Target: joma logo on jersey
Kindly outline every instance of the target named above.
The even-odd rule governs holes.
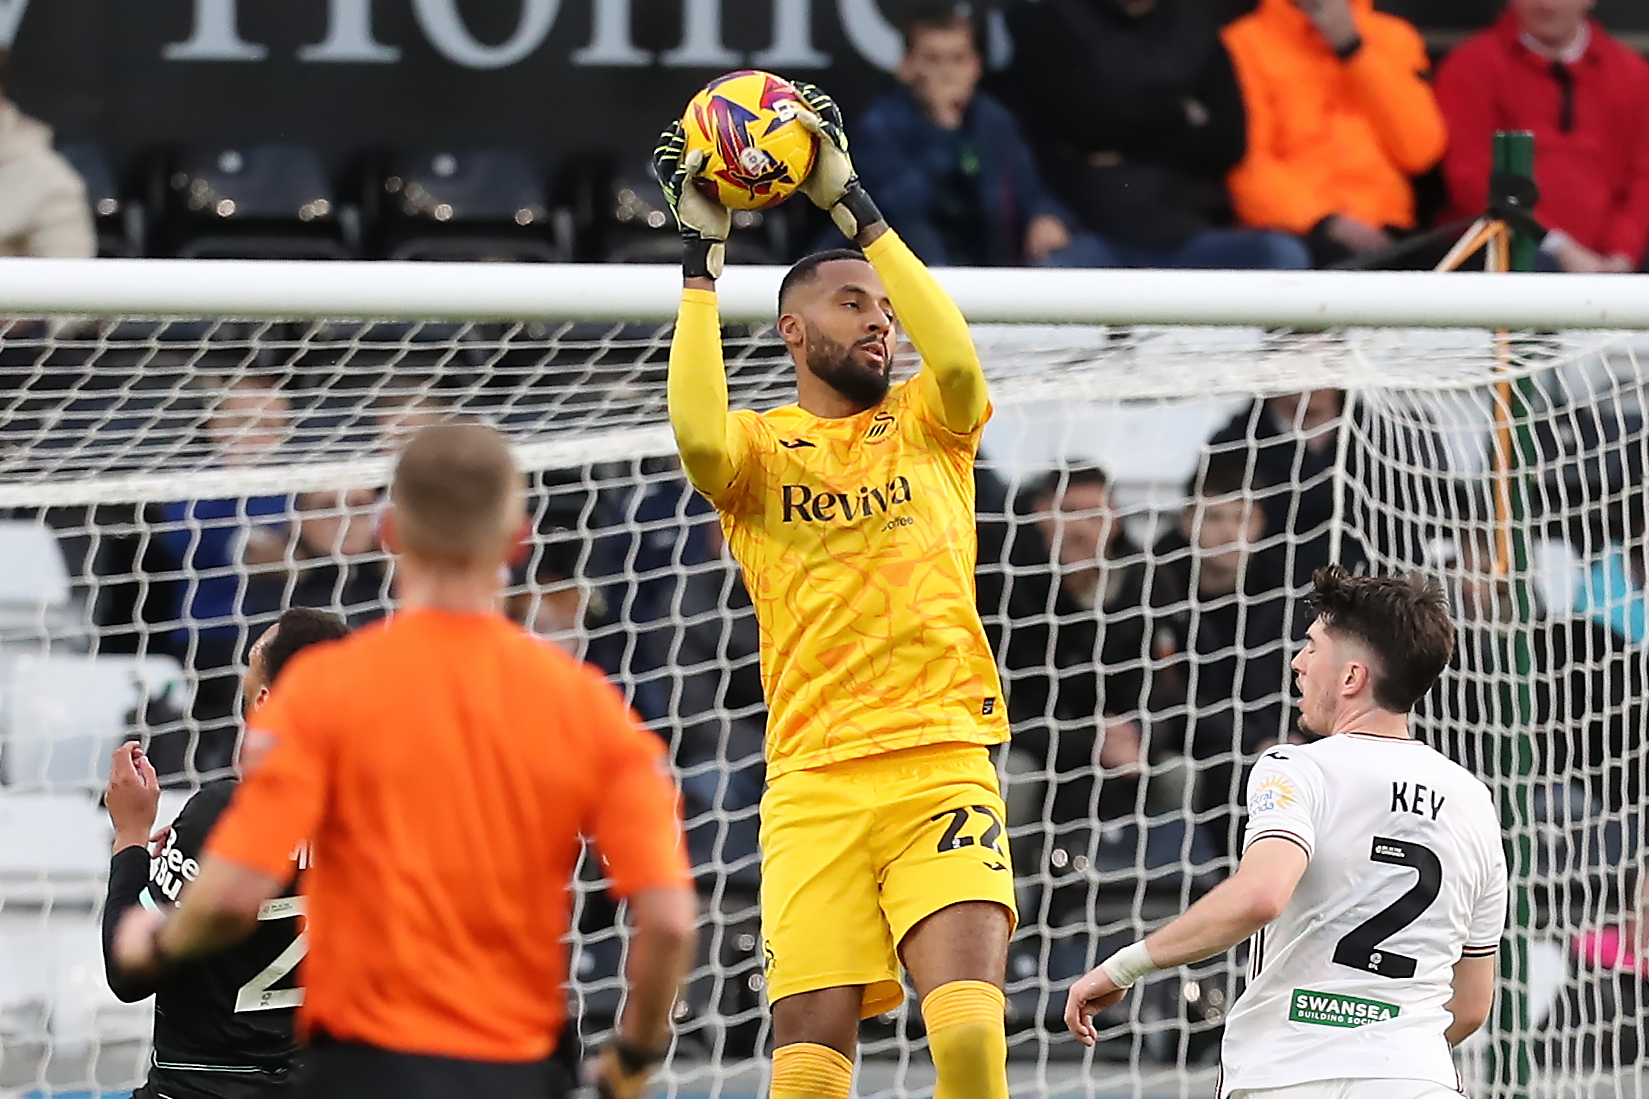
[[[838,519],[849,522],[874,514],[884,513],[894,506],[908,502],[912,497],[912,485],[903,475],[894,477],[885,487],[860,486],[855,492],[815,492],[803,484],[786,484],[782,486],[782,521],[788,523],[794,521],[830,522]]]
[[[896,421],[894,417],[885,411],[878,411],[873,420],[864,437],[866,441],[875,441],[888,435],[896,426]]]

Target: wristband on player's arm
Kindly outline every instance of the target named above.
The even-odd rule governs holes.
[[[867,228],[883,220],[882,214],[855,176],[846,191],[830,211],[832,219],[849,239],[855,239]]]
[[[725,241],[696,236],[683,235],[683,278],[708,278],[713,280],[719,277],[723,270],[725,258]]]
[[[1128,989],[1142,978],[1157,971],[1159,967],[1153,962],[1144,942],[1139,941],[1114,953],[1099,966],[1119,989]]]
[[[597,1078],[597,1092],[604,1099],[634,1099],[642,1094],[653,1070],[663,1061],[663,1052],[646,1048],[616,1033],[602,1051],[602,1059],[606,1064],[605,1069]]]

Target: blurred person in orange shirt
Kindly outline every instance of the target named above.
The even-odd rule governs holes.
[[[1248,122],[1247,153],[1227,179],[1238,220],[1253,227],[1305,235],[1319,266],[1389,248],[1398,234],[1417,226],[1412,178],[1430,170],[1443,156],[1447,141],[1444,120],[1426,77],[1430,66],[1421,36],[1409,22],[1375,10],[1373,0],[1261,0],[1255,11],[1232,22],[1222,33],[1243,93]]]
[[[527,533],[523,481],[500,434],[476,425],[442,425],[419,430],[400,457],[383,526],[384,543],[397,557],[398,615],[294,661],[277,690],[250,720],[243,756],[248,776],[212,835],[197,877],[170,918],[134,910],[118,928],[115,951],[129,972],[163,971],[233,943],[248,933],[287,875],[291,850],[309,839],[316,860],[303,882],[311,937],[299,1031],[311,1045],[301,1095],[363,1099],[464,1095],[544,1099],[571,1087],[551,1058],[563,1023],[570,880],[586,834],[596,842],[615,893],[628,899],[636,928],[629,949],[629,992],[617,1034],[597,1062],[598,1086],[616,1099],[639,1097],[669,1038],[669,1011],[694,948],[694,905],[676,802],[658,739],[639,726],[612,686],[556,648],[531,637],[500,614],[501,575]]]

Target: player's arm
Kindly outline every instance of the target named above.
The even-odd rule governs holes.
[[[1085,1044],[1092,1045],[1097,1036],[1089,1014],[1115,1003],[1136,981],[1155,971],[1193,963],[1226,952],[1250,937],[1281,914],[1309,863],[1305,852],[1295,844],[1275,837],[1257,840],[1243,856],[1237,872],[1191,906],[1185,913],[1142,940],[1117,952],[1074,984],[1068,996],[1065,1018],[1069,1029]]]
[[[1097,1037],[1090,1015],[1118,1001],[1137,980],[1155,971],[1196,962],[1231,949],[1281,915],[1308,866],[1316,836],[1315,822],[1322,797],[1320,774],[1297,750],[1282,746],[1264,752],[1251,773],[1248,788],[1249,821],[1245,849],[1236,872],[1174,920],[1142,940],[1118,951],[1072,985],[1064,1017],[1071,1032],[1089,1046]]]
[[[690,482],[712,500],[734,483],[744,457],[743,436],[729,431],[728,395],[715,284],[724,264],[725,243],[731,224],[730,213],[693,185],[705,161],[703,150],[687,151],[680,121],[663,132],[654,153],[654,169],[682,236],[684,288],[671,345],[667,378],[668,411],[683,465]]]
[[[1453,1018],[1445,1033],[1450,1046],[1458,1045],[1483,1025],[1493,1004],[1498,946],[1505,929],[1508,904],[1508,871],[1503,851],[1491,842],[1491,850],[1485,875],[1476,897],[1461,958],[1453,967],[1452,982],[1453,995],[1446,1006]],[[1494,836],[1497,816],[1484,793],[1480,825],[1487,835]]]
[[[143,890],[149,885],[151,864],[149,846],[160,795],[157,775],[138,744],[131,742],[120,745],[114,752],[104,800],[115,834],[102,919],[102,938],[106,977],[112,993],[123,1002],[136,1002],[156,992],[156,982],[126,973],[118,964],[113,951],[116,929],[124,915],[141,904]]]
[[[861,184],[847,153],[848,144],[839,108],[829,96],[813,85],[797,82],[796,88],[809,109],[799,117],[818,138],[818,152],[813,169],[801,189],[816,205],[828,212],[841,230],[862,248],[885,284],[897,316],[935,382],[928,389],[931,415],[955,434],[972,434],[986,414],[988,399],[984,374],[963,314],[922,263],[890,228]]]
[[[1453,1018],[1445,1033],[1450,1048],[1457,1046],[1481,1027],[1487,1019],[1493,1003],[1497,970],[1496,955],[1464,956],[1454,965],[1452,975],[1452,995],[1445,1008]]]
[[[331,784],[331,755],[325,746],[329,728],[320,716],[333,710],[324,694],[324,671],[302,657],[283,673],[281,687],[257,712],[247,732],[243,763],[250,770],[211,832],[196,880],[184,889],[175,912],[169,917],[140,909],[127,914],[116,931],[115,954],[122,967],[134,973],[164,972],[175,963],[213,953],[237,942],[253,931],[262,902],[280,895],[291,875],[290,856],[300,842],[316,834]]]
[[[601,1053],[597,1073],[598,1091],[614,1099],[638,1099],[670,1041],[670,1013],[695,952],[697,907],[681,829],[677,795],[658,738],[640,726],[612,686],[595,673],[586,671],[583,712],[597,746],[601,796],[584,828],[601,855],[614,892],[627,900],[632,926],[626,973],[628,993],[615,1038]]]

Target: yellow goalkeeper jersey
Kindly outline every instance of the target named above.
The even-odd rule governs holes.
[[[823,419],[792,405],[764,413],[732,412],[728,429],[745,435],[745,458],[733,483],[713,497],[760,622],[764,687],[769,707],[767,772],[771,775],[904,748],[947,742],[995,744],[1009,737],[998,673],[977,611],[974,579],[977,551],[973,462],[983,424],[970,435],[955,435],[930,419],[918,390],[930,380],[922,373],[893,389],[881,406],[848,419]]]
[[[671,395],[678,434],[697,417],[725,417],[725,453],[738,456],[730,481],[721,486],[699,484],[720,511],[729,546],[740,563],[760,626],[764,689],[769,709],[767,752],[769,776],[911,747],[947,743],[993,744],[1008,740],[1009,730],[998,672],[977,610],[974,577],[977,547],[973,464],[989,408],[966,434],[951,431],[934,410],[942,405],[924,388],[940,384],[926,366],[914,378],[894,387],[879,406],[849,418],[820,418],[792,404],[765,413],[726,410],[724,388],[717,403],[685,383]],[[920,350],[962,341],[977,371],[966,327],[946,297],[941,310],[925,311],[922,296],[943,293],[892,233],[866,250],[882,274],[902,322]],[[708,384],[723,373],[713,294],[687,290],[672,352],[672,371],[714,366],[690,381]],[[916,294],[898,292],[914,280]]]

